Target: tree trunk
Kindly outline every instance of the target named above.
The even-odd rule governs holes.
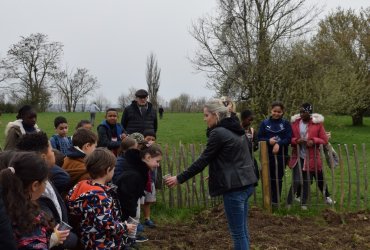
[[[362,126],[363,124],[363,114],[361,113],[357,113],[353,115],[352,116],[352,125],[355,126]]]

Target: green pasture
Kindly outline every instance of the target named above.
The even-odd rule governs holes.
[[[355,208],[356,188],[356,179],[355,162],[353,156],[353,144],[357,144],[360,167],[360,180],[361,194],[364,194],[365,184],[365,175],[370,179],[370,118],[364,118],[364,126],[360,127],[355,127],[351,126],[351,118],[348,116],[325,116],[325,127],[327,131],[331,131],[332,135],[331,142],[337,150],[338,143],[342,145],[347,144],[349,148],[352,180],[352,199],[351,206]],[[200,154],[199,149],[200,144],[206,144],[207,139],[205,134],[206,126],[204,122],[202,113],[165,113],[163,119],[159,121],[159,126],[157,137],[157,142],[163,146],[169,145],[170,155],[174,147],[178,149],[180,142],[188,149],[188,144],[194,143],[197,150],[196,155]],[[54,133],[53,122],[55,117],[61,115],[66,117],[70,127],[69,134],[72,135],[76,125],[81,119],[89,119],[89,113],[39,113],[37,123],[40,128],[47,133],[49,137]],[[173,221],[182,220],[201,208],[188,208],[184,209],[168,208],[168,204],[163,204],[160,193],[159,192],[157,198],[158,202],[152,209],[154,219],[162,221]],[[340,199],[339,187],[340,179],[341,178],[339,168],[335,169],[333,178],[336,183],[336,187],[332,188],[332,177],[330,169],[326,167],[325,174],[328,186],[336,201]],[[4,146],[4,132],[6,124],[10,121],[15,120],[15,114],[3,114],[0,118],[0,146]],[[286,178],[283,187],[282,207],[284,207],[285,198],[291,181],[291,172],[287,167],[286,172]],[[362,144],[365,143],[366,147],[367,174],[363,173],[363,169],[364,161],[362,157]],[[320,211],[320,209],[310,209],[309,212],[300,212],[298,203],[292,208],[295,212],[307,215]],[[261,185],[258,185],[256,192],[258,206],[262,205],[261,192]],[[95,122],[95,126],[104,119],[104,113],[98,113]],[[311,187],[312,200],[316,203],[316,188],[314,184]],[[348,190],[348,180],[347,171],[344,173],[345,186]],[[364,197],[361,197],[361,206],[363,206]],[[191,162],[189,156],[187,160],[189,166]],[[283,209],[278,211],[284,213],[287,212]],[[369,209],[370,197],[368,197],[368,207]],[[253,196],[250,203],[254,204]],[[254,157],[258,158],[258,151]],[[323,204],[319,208],[327,207]],[[188,167],[182,164],[181,168]],[[344,200],[346,204],[347,193]],[[205,176],[209,173],[206,169]],[[183,191],[186,185],[182,185]],[[174,188],[174,194],[176,197],[176,191]],[[199,176],[196,181],[199,182]],[[166,189],[166,194],[168,193],[168,189]],[[256,123],[253,127],[257,127]],[[347,167],[345,164],[345,171]]]

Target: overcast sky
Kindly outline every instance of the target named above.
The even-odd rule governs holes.
[[[62,65],[67,64],[69,68],[84,67],[97,77],[102,87],[97,91],[109,99],[111,103],[116,103],[118,96],[122,93],[127,93],[130,87],[141,88],[146,88],[145,73],[147,56],[152,52],[156,54],[161,71],[161,83],[159,95],[168,100],[183,93],[187,93],[195,97],[212,97],[214,92],[206,88],[206,76],[201,73],[196,73],[188,58],[193,56],[197,45],[189,33],[192,22],[208,13],[213,13],[217,4],[217,0],[73,0],[54,1],[50,0],[0,0],[0,56],[4,57],[10,45],[19,41],[21,36],[27,36],[32,33],[43,33],[48,35],[50,41],[58,41],[64,45],[64,53]],[[339,5],[346,8],[360,9],[358,8],[370,6],[369,0],[348,0],[344,1],[328,0],[309,0],[309,4],[316,4],[324,7],[326,13]]]

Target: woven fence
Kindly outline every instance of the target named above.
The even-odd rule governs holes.
[[[370,171],[367,165],[368,159],[368,155],[365,144],[349,146],[345,144],[343,145],[334,145],[325,149],[321,145],[319,151],[323,164],[322,171],[324,178],[324,188],[330,189],[330,196],[334,202],[330,206],[341,211],[350,210],[354,210],[369,209],[369,201],[368,180],[370,176]],[[211,198],[208,192],[208,167],[202,172],[181,185],[178,185],[174,188],[169,188],[163,185],[162,176],[166,174],[177,175],[190,166],[192,162],[198,158],[204,148],[204,145],[184,145],[180,143],[178,146],[172,146],[166,145],[162,147],[163,151],[162,163],[157,175],[157,183],[159,187],[157,194],[158,198],[162,203],[171,208],[198,207],[211,207],[218,204],[222,201],[221,197]],[[275,183],[275,179],[270,183],[269,165],[267,152],[265,142],[260,142],[260,149],[252,154],[257,160],[261,178],[254,194],[250,200],[253,205],[265,207],[267,210],[271,210],[272,205],[270,197],[271,183]],[[318,187],[318,182],[314,179],[309,179],[310,184],[308,191],[307,205],[310,207],[323,207],[327,206],[325,197]],[[286,202],[289,190],[293,181],[292,170],[286,166],[283,182],[278,201],[278,204],[274,204],[279,209],[285,209],[287,204]],[[293,206],[298,206],[302,205],[298,199],[294,199]],[[316,166],[317,159],[315,155],[314,161]],[[285,165],[289,159],[284,159]]]

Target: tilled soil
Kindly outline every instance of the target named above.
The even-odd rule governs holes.
[[[370,249],[370,211],[362,211],[354,213],[339,214],[329,209],[324,210],[321,216],[304,218],[292,215],[280,216],[268,214],[259,208],[251,207],[249,215],[249,228],[251,244],[251,249],[308,249],[312,250],[321,249]],[[232,249],[232,241],[228,231],[225,214],[222,205],[212,209],[204,211],[197,215],[189,222],[179,224],[163,225],[158,224],[156,229],[145,229],[145,234],[150,240],[140,245],[140,249],[168,249],[172,250],[179,249]]]

